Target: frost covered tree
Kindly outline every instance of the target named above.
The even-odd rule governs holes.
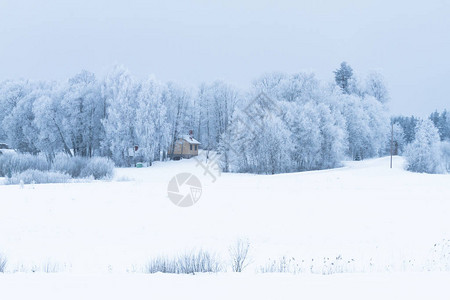
[[[251,95],[257,95],[260,93],[265,93],[269,98],[276,99],[280,98],[280,87],[282,83],[289,78],[287,74],[279,72],[268,73],[264,74],[257,79],[252,82]]]
[[[236,162],[246,162],[243,164],[233,164],[231,169],[238,172],[249,172],[263,174],[273,174],[291,171],[290,158],[291,145],[290,138],[290,132],[285,123],[279,118],[275,116],[265,116],[260,119],[260,126],[251,127],[245,126],[239,127],[244,131],[240,132],[233,132],[233,137],[237,139],[240,143],[244,142],[246,144],[241,144],[238,149],[244,152],[238,152],[235,150],[229,154],[232,158],[229,161]],[[248,118],[245,122],[252,122]]]
[[[347,137],[347,133],[345,130],[345,120],[341,113],[333,109],[333,107],[324,103],[318,105],[318,109],[320,116],[319,126],[322,138],[321,141],[321,150],[320,152],[321,162],[318,169],[327,169],[336,167],[340,165],[345,156],[345,151],[348,146]]]
[[[28,84],[26,81],[16,81],[8,80],[0,83],[0,138],[1,141],[6,141],[8,137],[8,133],[3,122],[11,113],[20,100],[26,96],[29,93]]]
[[[35,101],[33,105],[33,112],[35,116],[34,122],[39,131],[39,135],[37,143],[39,149],[43,152],[50,158],[54,157],[57,152],[64,151],[67,155],[72,156],[72,154],[63,125],[63,117],[64,115],[63,110],[60,104],[60,97],[53,93],[51,94],[42,96]]]
[[[448,141],[443,141],[445,142],[441,142],[441,149],[443,157],[444,165],[447,172],[450,172],[450,142]]]
[[[431,120],[427,119],[419,122],[416,129],[415,140],[406,147],[405,156],[407,163],[407,169],[414,172],[427,173],[443,173],[444,171],[443,161],[438,130],[433,124]]]
[[[316,104],[312,102],[308,102],[304,104],[299,104],[290,107],[286,114],[286,119],[292,133],[292,137],[293,148],[291,149],[294,168],[292,169],[297,171],[306,170],[312,170],[337,167],[344,156],[346,147],[346,141],[345,122],[341,114],[333,112],[331,108],[324,103]]]
[[[301,72],[289,75],[282,73],[272,73],[266,74],[253,82],[252,93],[256,95],[262,92],[272,99],[275,100],[281,100],[289,102],[305,102],[313,100],[317,100],[320,96],[319,95],[321,89],[319,80],[317,80],[314,73]]]
[[[437,129],[438,129],[440,137],[442,141],[446,141],[444,140],[450,141],[450,116],[447,111],[448,110],[445,110],[441,113],[440,113],[436,111],[431,114],[429,118],[434,124]]]
[[[403,153],[405,146],[405,137],[403,129],[399,124],[395,123],[394,125],[393,123],[392,131],[387,140],[386,145],[386,154],[390,153],[391,146],[391,142],[392,142],[393,152],[394,155],[400,155]]]
[[[409,117],[397,116],[392,118],[391,122],[398,124],[403,129],[404,135],[405,144],[409,144],[410,143],[414,140],[415,136],[415,132],[419,119],[413,116]]]
[[[238,112],[234,115],[231,126],[232,131],[222,139],[220,150],[223,158],[224,170],[228,169],[233,172],[275,173],[312,170],[336,167],[344,156],[347,145],[346,139],[345,122],[344,118],[334,107],[324,103],[307,102],[275,101],[269,104],[256,101],[250,101],[251,111]]]
[[[387,112],[386,108],[378,101],[374,97],[366,96],[362,101],[364,109],[368,116],[369,120],[369,138],[370,144],[366,148],[367,152],[365,154],[366,157],[373,157],[380,156],[384,154],[384,147],[386,139],[389,135],[390,131],[389,125],[390,121]]]
[[[105,135],[102,142],[102,146],[107,155],[111,157],[118,166],[126,166],[130,165],[129,154],[129,149],[132,149],[137,143],[136,129],[137,91],[138,85],[125,68],[117,66],[107,75],[102,87],[102,95],[106,108],[106,116],[103,120]]]
[[[172,147],[171,152],[175,146],[175,142],[177,138],[184,134],[187,134],[194,124],[192,116],[192,98],[187,90],[173,83],[168,83],[162,94],[163,100],[167,108],[167,117],[169,137],[169,147]]]
[[[389,100],[389,95],[387,87],[383,77],[380,73],[376,72],[372,72],[367,76],[366,83],[365,93],[373,97],[382,103],[387,103]]]
[[[10,110],[9,112],[2,121],[2,126],[8,140],[14,148],[22,152],[36,153],[40,150],[37,148],[38,130],[34,123],[33,104],[35,100],[46,93],[47,86],[42,82],[22,82],[14,85],[13,90],[9,90],[10,93],[7,94],[7,98],[2,101],[7,102]]]
[[[249,96],[244,107],[244,111],[234,115],[231,126],[232,130],[222,137],[228,143],[221,143],[219,148],[223,157],[224,170],[235,172],[252,172],[261,173],[303,171],[330,168],[338,166],[343,158],[348,155],[353,159],[364,159],[384,154],[389,130],[389,120],[386,108],[380,101],[366,93],[357,93],[347,94],[337,90],[335,86],[325,86],[315,79],[314,74],[302,73],[291,75],[277,73],[264,76],[253,83],[253,93],[268,92],[272,103],[267,107],[259,107],[249,113],[245,108],[254,102],[253,97]],[[277,168],[271,168],[268,157],[275,157],[270,151],[274,149],[288,153],[277,161]],[[280,136],[283,144],[277,148],[271,146]],[[271,135],[273,128],[277,128],[278,133],[277,137]],[[269,119],[266,115],[276,116]]]
[[[336,84],[341,88],[342,92],[346,94],[350,94],[350,84],[353,74],[353,70],[346,62],[342,62],[339,69],[338,69],[334,71]]]
[[[318,95],[316,94],[320,91],[319,82],[315,77],[315,73],[296,73],[285,78],[280,81],[279,88],[278,96],[280,100],[284,100],[290,102],[305,102],[313,100],[317,100]]]
[[[355,160],[360,160],[380,155],[384,153],[385,145],[389,132],[389,119],[386,110],[383,105],[372,97],[361,98],[356,95],[344,95],[341,97],[342,113],[346,121],[348,140],[348,155]]]
[[[251,144],[251,150],[253,154],[253,160],[256,173],[265,173],[271,174],[282,173],[291,171],[290,158],[290,152],[292,148],[292,145],[290,137],[291,133],[285,123],[281,119],[276,116],[269,117],[264,117],[262,121],[263,126],[259,128],[255,128],[258,133],[259,140],[254,139],[255,143]]]
[[[195,100],[196,105],[195,106],[197,109],[194,114],[196,126],[195,127],[197,132],[198,138],[202,141],[202,145],[203,149],[210,150],[213,140],[214,133],[212,131],[213,124],[212,115],[212,101],[210,96],[209,98],[209,89],[207,84],[203,83],[199,86]]]
[[[230,120],[233,113],[235,109],[238,97],[238,93],[234,88],[229,85],[222,82],[216,82],[211,85],[212,91],[213,102],[214,112],[214,120],[216,131],[215,141],[217,146],[219,141],[222,134],[227,131]]]
[[[316,106],[313,103],[309,102],[302,105],[290,105],[290,109],[287,112],[285,117],[287,122],[288,123],[292,133],[292,140],[293,144],[292,155],[293,163],[295,163],[295,169],[300,171],[317,169],[321,162],[320,160],[321,142],[322,138],[319,125],[320,116]]]
[[[229,128],[230,132],[223,136],[219,146],[222,154],[222,164],[226,164],[225,170],[229,168],[231,172],[249,172],[263,174],[273,174],[283,172],[289,172],[291,169],[291,158],[290,158],[292,146],[291,141],[291,133],[287,125],[268,103],[258,97],[250,102],[245,111],[240,111],[234,114]]]
[[[141,152],[145,160],[150,163],[156,160],[162,160],[165,155],[163,154],[167,151],[169,131],[169,124],[167,123],[166,116],[167,111],[162,98],[164,87],[165,86],[154,78],[150,78],[145,81],[142,84],[137,95],[138,108],[136,114],[136,132],[138,144]]]
[[[227,130],[231,120],[231,117],[236,107],[238,99],[238,93],[236,89],[229,85],[221,81],[217,81],[210,84],[202,84],[199,89],[198,94],[196,98],[197,104],[194,109],[194,113],[198,111],[199,115],[198,130],[198,138],[203,141],[203,147],[208,150],[217,149],[221,137]]]
[[[349,147],[347,152],[350,157],[355,160],[360,160],[366,158],[367,147],[370,143],[370,129],[369,124],[370,120],[368,115],[365,111],[362,103],[359,97],[352,95],[342,97],[342,112],[345,118],[348,137],[348,145]]]
[[[115,67],[103,79],[97,79],[93,73],[82,71],[65,82],[52,83],[48,82],[10,81],[0,82],[0,140],[8,142],[19,151],[33,153],[44,152],[50,160],[61,151],[71,156],[106,156],[112,158],[118,167],[131,165],[134,146],[140,146],[139,154],[148,162],[164,159],[176,139],[192,130],[204,149],[220,152],[223,171],[263,173],[267,174],[330,168],[337,166],[345,155],[354,159],[364,159],[385,153],[389,122],[384,105],[388,95],[380,75],[370,75],[366,82],[356,79],[351,68],[345,63],[335,72],[337,84],[325,84],[317,79],[313,73],[301,72],[293,74],[275,73],[266,74],[254,81],[249,91],[245,95],[225,82],[219,81],[201,85],[195,93],[174,83],[163,84],[153,78],[142,81],[134,79],[124,67]],[[446,113],[433,115],[433,121],[440,130],[441,138],[447,136],[448,130]],[[398,119],[407,141],[414,138],[413,119]]]
[[[103,136],[103,127],[101,120],[104,110],[100,86],[93,73],[84,70],[67,81],[63,94],[61,104],[64,116],[63,123],[64,130],[67,135],[67,141],[75,156],[87,156],[91,157],[100,149],[100,137]]]

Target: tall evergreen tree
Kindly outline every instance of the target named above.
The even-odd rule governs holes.
[[[336,84],[341,88],[342,92],[346,94],[350,94],[350,81],[353,75],[353,69],[346,62],[342,62],[339,69],[338,69],[334,71]]]

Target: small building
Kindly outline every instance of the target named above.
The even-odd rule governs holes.
[[[13,149],[9,149],[11,148],[5,143],[0,143],[0,155],[5,154],[14,154],[17,152]]]
[[[168,153],[171,158],[175,160],[179,160],[181,158],[190,158],[198,155],[198,148],[201,143],[194,139],[192,135],[192,134],[188,135],[183,135],[176,140],[174,145],[172,145],[169,149]]]

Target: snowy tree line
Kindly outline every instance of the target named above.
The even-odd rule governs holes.
[[[318,80],[313,73],[303,73],[291,74],[275,73],[267,74],[254,81],[239,110],[232,115],[227,131],[223,134],[219,144],[223,170],[232,172],[277,173],[331,168],[339,165],[342,159],[347,158],[359,160],[386,154],[386,146],[389,136],[389,117],[385,104],[389,99],[386,86],[380,74],[373,73],[363,80],[357,78],[348,64],[342,63],[340,68],[335,73],[336,83],[325,83]]]
[[[404,141],[407,144],[411,143],[415,138],[415,134],[418,124],[421,120],[421,118],[414,116],[407,117],[403,116],[396,116],[391,118],[391,120],[394,124],[394,126],[398,126],[403,133]],[[431,120],[434,126],[438,131],[439,137],[441,141],[450,141],[450,115],[446,109],[442,112],[435,111],[429,115],[428,119]]]
[[[124,67],[116,66],[103,78],[97,78],[93,73],[83,71],[64,82],[10,80],[0,83],[0,141],[5,141],[20,152],[33,154],[42,153],[51,161],[61,152],[73,157],[110,157],[117,166],[131,166],[134,161],[129,151],[138,144],[143,161],[150,162],[167,159],[170,147],[179,136],[193,130],[203,149],[219,151],[223,171],[263,173],[276,173],[331,168],[337,166],[344,158],[357,160],[384,155],[389,152],[390,122],[386,104],[389,100],[389,94],[382,76],[378,73],[370,73],[365,79],[358,78],[348,64],[343,63],[334,73],[336,82],[322,82],[312,73],[303,72],[294,74],[274,73],[266,74],[255,80],[247,91],[241,91],[222,81],[202,84],[195,89],[189,89],[172,82],[164,83],[152,77],[142,80],[135,79]],[[412,132],[405,124],[417,124],[416,119],[398,118],[395,127],[395,134],[400,153],[406,144],[413,142]]]
[[[418,172],[435,173],[439,173],[450,172],[450,116],[446,109],[441,113],[436,111],[431,114],[428,119],[423,120],[414,116],[409,117],[399,116],[395,117],[391,120],[394,125],[394,142],[398,147],[399,153],[404,153],[408,163],[407,168],[412,171]]]
[[[102,80],[85,70],[64,82],[29,81],[25,80],[14,81],[10,80],[0,83],[0,141],[5,141],[20,152],[33,154],[42,153],[51,161],[60,151],[72,156],[88,157],[97,156],[111,157],[117,166],[127,166],[133,163],[128,150],[139,144],[144,161],[151,162],[166,159],[169,148],[178,136],[193,130],[203,149],[221,151],[223,168],[227,171],[241,171],[261,173],[272,173],[329,168],[338,165],[342,158],[363,159],[384,154],[389,131],[389,118],[384,104],[389,98],[381,75],[372,73],[366,79],[358,81],[347,64],[343,63],[336,72],[336,83],[325,83],[318,80],[313,73],[282,74],[278,73],[267,74],[254,81],[249,91],[242,92],[228,84],[220,81],[201,85],[196,89],[188,89],[173,83],[163,83],[152,77],[145,80],[137,80],[124,67],[114,67]],[[271,102],[264,110],[245,114],[245,108],[252,104],[260,93],[267,95]]]
[[[20,80],[14,81],[10,80],[0,83],[0,141],[6,142],[13,148],[23,153],[44,153],[50,161],[60,152],[64,152],[69,156],[78,156],[83,157],[102,156],[111,157],[118,166],[126,166],[131,164],[129,149],[138,144],[144,160],[149,162],[165,159],[170,146],[177,137],[193,129],[202,141],[205,148],[216,149],[219,139],[229,122],[229,116],[237,102],[237,90],[222,82],[202,85],[197,93],[173,83],[165,84],[151,77],[143,81],[136,80],[124,67],[116,67],[103,79],[99,79],[92,73],[83,71],[64,82],[53,82]]]

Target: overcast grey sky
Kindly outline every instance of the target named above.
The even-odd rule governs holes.
[[[347,61],[357,73],[364,75],[371,70],[377,70],[385,75],[391,94],[391,108],[394,113],[425,115],[435,109],[450,108],[450,0],[410,1],[380,0],[376,1],[328,0],[304,1],[266,1],[262,0],[236,1],[148,1],[80,0],[74,1],[0,0],[0,80],[21,78],[40,79],[65,79],[85,68],[101,76],[116,63],[125,65],[132,73],[141,78],[151,74],[164,81],[173,80],[189,86],[195,86],[200,82],[221,79],[245,89],[252,80],[266,72],[275,71],[293,72],[314,71],[321,80],[332,80],[332,71],[338,67],[341,61]]]

